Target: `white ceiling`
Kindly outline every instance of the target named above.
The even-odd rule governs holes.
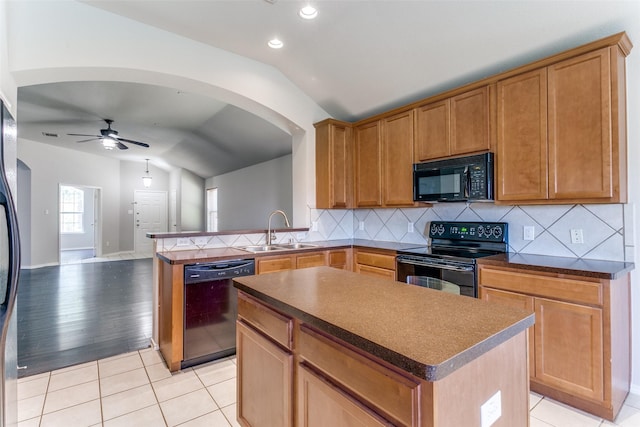
[[[83,2],[112,13],[274,66],[333,117],[351,122],[505,70],[527,62],[625,30],[637,44],[640,33],[640,1],[554,1],[532,0],[492,1],[310,0],[320,10],[317,20],[305,21],[296,15],[304,0],[220,0],[88,0]],[[150,142],[154,155],[162,156],[169,164],[190,169],[201,176],[207,177],[290,153],[291,137],[282,131],[247,112],[195,94],[179,93],[165,88],[113,83],[66,83],[20,88],[18,100],[19,131],[35,140],[42,140],[41,131],[60,133],[93,133],[104,127],[103,118],[115,119],[114,126],[122,137]],[[286,44],[279,50],[268,49],[266,42],[276,35]],[[71,139],[67,144],[86,149],[87,144],[73,144]],[[144,150],[133,146],[128,152]]]

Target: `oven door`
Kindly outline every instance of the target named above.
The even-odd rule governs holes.
[[[466,166],[438,168],[422,170],[414,169],[414,201],[452,201],[467,200],[469,197],[469,187],[468,189],[469,175],[468,168]]]
[[[444,261],[439,259],[433,260],[428,258],[418,259],[415,257],[409,257],[397,256],[397,280],[402,282],[417,281],[413,278],[408,280],[410,276],[433,278],[452,283],[460,287],[460,295],[473,297],[477,297],[475,265],[465,263]]]

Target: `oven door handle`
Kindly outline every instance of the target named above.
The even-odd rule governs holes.
[[[397,262],[402,264],[422,266],[427,267],[437,268],[445,270],[458,271],[473,271],[475,267],[471,266],[459,266],[447,264],[435,263],[424,261],[408,260],[398,259]]]

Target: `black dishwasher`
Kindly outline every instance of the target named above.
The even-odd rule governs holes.
[[[255,274],[255,263],[253,259],[244,259],[185,265],[184,272],[185,297],[184,302],[184,332],[183,345],[184,357],[180,368],[184,368],[235,354],[236,346],[235,325],[237,314],[237,291],[233,288],[232,279],[236,277],[251,275]]]

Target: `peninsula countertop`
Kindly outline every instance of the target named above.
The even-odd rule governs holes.
[[[327,267],[316,267],[306,269],[243,277],[234,279],[234,287],[268,304],[286,314],[338,338],[411,374],[429,381],[438,381],[488,351],[527,329],[534,324],[534,314],[520,309],[505,307],[463,296],[459,296],[381,278],[371,277]]]

